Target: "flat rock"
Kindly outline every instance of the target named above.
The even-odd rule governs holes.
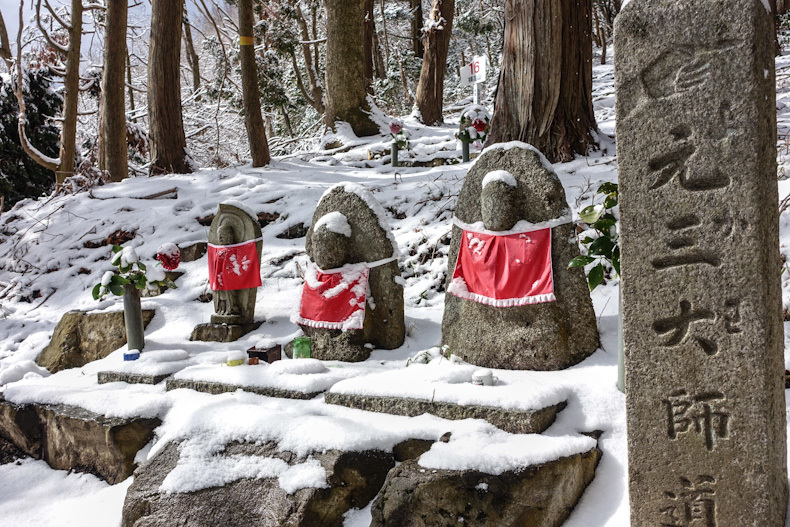
[[[149,384],[153,385],[161,382],[170,377],[170,374],[160,374],[156,375],[148,374],[140,374],[124,372],[108,371],[103,371],[98,373],[98,383],[103,384],[115,382],[125,382],[129,384]]]
[[[473,373],[478,369],[474,366],[451,364],[445,361],[439,364],[412,364],[406,368],[391,370],[353,378],[339,382],[325,395],[325,402],[364,410],[408,416],[416,416],[426,413],[453,420],[472,418],[483,419],[505,431],[518,434],[529,433],[540,433],[553,423],[556,414],[565,407],[568,394],[566,390],[547,383],[545,379],[546,373],[520,372],[519,377],[509,372],[496,372],[502,377],[495,386],[476,386],[471,383]]]
[[[601,452],[597,447],[590,451],[543,464],[494,475],[474,470],[449,470],[422,468],[417,460],[405,461],[389,472],[383,487],[372,504],[372,527],[456,527],[460,525],[472,525],[478,527],[504,527],[509,526],[554,527],[565,521],[587,486],[592,480]]]
[[[42,459],[55,469],[72,470],[91,473],[113,484],[119,483],[131,475],[135,467],[134,459],[138,451],[151,441],[154,429],[162,422],[158,419],[133,418],[129,419],[109,418],[71,405],[41,405],[37,404],[17,405],[0,399],[0,435],[25,453],[37,459]]]
[[[261,363],[257,365],[244,365],[233,367],[227,367],[221,364],[197,365],[184,369],[167,380],[167,391],[183,388],[214,394],[233,392],[239,389],[252,393],[273,397],[296,399],[310,399],[326,391],[336,383],[354,376],[369,373],[369,369],[356,366],[344,365],[336,367],[329,361],[330,368],[323,366],[323,372],[303,374],[290,373],[281,366],[294,361],[276,361],[272,365]]]
[[[483,419],[504,431],[516,434],[541,433],[553,423],[558,412],[565,408],[565,402],[534,410],[509,410],[497,407],[474,405],[463,405],[398,397],[386,397],[342,394],[327,392],[324,400],[329,404],[335,404],[363,410],[414,417],[427,413],[450,420],[472,419]]]
[[[90,362],[104,358],[112,352],[126,344],[126,338],[123,312],[101,313],[88,313],[76,310],[65,313],[55,328],[52,339],[36,359],[36,363],[53,373],[66,369],[83,366]],[[146,328],[155,314],[155,310],[143,310],[143,324]]]
[[[381,487],[388,471],[395,465],[392,454],[379,451],[351,452],[330,451],[312,455],[326,472],[326,488],[302,488],[290,494],[280,487],[277,478],[240,479],[217,486],[186,492],[165,493],[160,489],[165,479],[176,467],[179,461],[178,444],[170,443],[136,471],[134,481],[128,491],[123,509],[122,527],[170,527],[177,524],[193,527],[248,527],[253,525],[263,527],[342,527],[344,520],[343,515],[352,508],[363,508],[376,494]],[[247,444],[230,444],[219,456],[253,456],[263,460],[272,458],[286,462],[290,467],[301,461],[289,452],[281,452],[273,442],[261,445]]]
[[[256,321],[246,324],[227,324],[207,323],[196,326],[190,336],[190,341],[223,342],[232,342],[237,340],[243,336],[259,328],[263,321]]]

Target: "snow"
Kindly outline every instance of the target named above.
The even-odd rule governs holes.
[[[330,393],[390,397],[404,397],[426,401],[445,402],[468,406],[472,405],[498,407],[515,410],[534,410],[561,403],[569,398],[572,392],[570,385],[556,382],[552,375],[544,372],[515,372],[504,370],[492,370],[499,379],[497,386],[477,386],[472,384],[473,375],[480,368],[470,365],[452,363],[440,355],[428,364],[411,363],[408,367],[353,378],[339,382],[332,387]]]
[[[495,475],[508,471],[513,471],[525,466],[541,464],[564,457],[568,457],[588,451],[596,446],[596,442],[593,438],[585,436],[549,437],[537,434],[510,434],[495,429],[466,434],[458,439],[451,436],[449,443],[437,442],[432,445],[431,449],[420,457],[418,465],[430,469],[459,470],[476,470]]]
[[[511,187],[517,187],[518,185],[516,180],[510,172],[503,170],[495,170],[487,173],[482,182],[482,189],[485,189],[487,185],[493,182],[501,182]]]
[[[316,232],[322,227],[324,227],[331,232],[343,235],[349,238],[351,237],[352,231],[347,219],[345,215],[337,211],[333,211],[321,217],[313,226],[314,231]]]
[[[0,388],[8,401],[74,405],[113,417],[159,417],[163,421],[150,448],[137,453],[140,462],[151,458],[170,441],[180,442],[182,458],[167,484],[170,491],[271,474],[286,492],[327,483],[312,455],[329,450],[389,449],[409,437],[434,440],[451,431],[450,443],[436,443],[418,462],[428,470],[444,467],[476,467],[491,473],[588,449],[595,441],[581,433],[602,430],[598,444],[603,453],[594,478],[564,527],[625,527],[629,526],[625,400],[617,388],[617,327],[619,279],[609,279],[592,293],[602,347],[580,364],[559,372],[492,371],[499,381],[495,386],[473,386],[470,378],[477,368],[443,357],[439,344],[453,206],[470,164],[392,168],[384,154],[391,140],[382,117],[382,135],[358,139],[345,124],[322,139],[322,146],[339,139],[344,146],[279,158],[260,170],[242,165],[188,174],[129,179],[95,188],[92,192],[24,201],[3,214],[0,235]],[[75,309],[105,312],[121,309],[121,297],[94,301],[89,291],[111,268],[109,247],[87,248],[86,242],[101,242],[120,229],[136,234],[127,244],[145,261],[168,241],[183,247],[207,240],[208,228],[196,220],[214,213],[218,203],[240,203],[249,214],[278,213],[281,217],[262,228],[261,287],[256,300],[256,319],[263,321],[261,328],[233,343],[190,342],[188,338],[195,325],[210,321],[213,305],[195,300],[207,291],[207,258],[182,264],[178,288],[141,302],[158,312],[146,330],[146,347],[138,361],[123,363],[124,346],[95,363],[49,375],[34,363],[64,312]],[[408,335],[403,346],[394,350],[373,349],[369,360],[359,364],[324,361],[325,372],[286,371],[314,367],[309,359],[283,360],[275,365],[223,367],[229,352],[286,343],[302,333],[287,317],[299,306],[303,270],[309,267],[303,240],[276,237],[290,227],[310,223],[320,197],[337,184],[361,196],[376,212],[400,259]],[[541,436],[507,434],[480,420],[447,421],[427,414],[417,417],[392,416],[326,405],[321,395],[307,401],[270,398],[240,391],[213,396],[184,389],[166,392],[164,385],[97,384],[96,373],[107,370],[157,374],[175,372],[177,378],[300,391],[393,395],[523,410],[561,400],[568,405]],[[112,487],[88,475],[57,471],[36,460],[0,465],[0,499],[4,523],[26,527],[42,525],[119,525],[124,495],[133,478]],[[613,69],[595,64],[593,100],[602,150],[567,163],[545,166],[557,174],[567,192],[569,222],[590,199],[601,182],[617,180],[614,133]],[[413,116],[401,117],[412,136],[411,161],[461,157],[453,135],[459,127],[457,114],[440,127],[422,127]],[[233,442],[274,442],[299,456],[295,467],[287,468],[276,461],[217,455]],[[777,97],[780,139],[790,131],[790,88],[781,84]],[[370,524],[370,504],[345,515],[345,527]],[[782,253],[790,256],[790,213],[780,216]],[[176,187],[177,199],[143,200],[139,198]],[[790,271],[782,274],[783,304],[790,305]],[[779,148],[780,174],[790,170],[790,154]],[[790,180],[779,177],[779,197],[790,195]],[[777,69],[788,68],[790,56],[777,57]],[[532,148],[521,142],[491,148]],[[786,349],[790,344],[790,323],[786,323]]]
[[[167,242],[156,249],[156,254],[161,254],[172,257],[177,256],[180,254],[179,248],[175,244],[171,242]]]

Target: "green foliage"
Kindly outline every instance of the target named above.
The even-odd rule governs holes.
[[[598,194],[603,195],[603,203],[596,205],[590,205],[581,210],[579,214],[588,229],[593,229],[595,236],[587,236],[580,241],[587,249],[587,255],[581,255],[575,258],[569,263],[568,267],[586,267],[597,262],[587,273],[588,284],[590,292],[603,282],[605,274],[605,267],[611,267],[618,276],[620,272],[620,251],[617,227],[617,219],[612,211],[618,204],[618,184],[608,182],[601,185],[593,196],[593,202]]]
[[[111,275],[105,274],[101,282],[95,285],[92,290],[92,296],[95,300],[99,300],[109,293],[121,297],[124,293],[124,285],[133,284],[137,290],[150,289],[157,289],[162,287],[175,289],[177,287],[173,281],[166,278],[160,279],[152,279],[146,265],[138,261],[135,251],[130,248],[125,249],[114,244],[112,248],[113,256],[110,263],[118,269],[115,271],[108,271]],[[164,272],[162,271],[156,274],[164,276]]]
[[[7,77],[0,85],[0,195],[5,195],[5,207],[27,198],[34,198],[50,193],[54,186],[55,176],[53,172],[42,167],[30,158],[22,149],[17,129],[19,107],[14,93],[15,83]],[[26,133],[31,143],[44,154],[51,157],[58,157],[60,129],[49,118],[61,114],[63,102],[61,95],[53,90],[49,68],[24,71],[24,94],[26,106]]]

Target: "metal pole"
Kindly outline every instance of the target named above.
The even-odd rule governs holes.
[[[468,162],[470,159],[470,145],[469,143],[465,141],[461,141],[462,143],[462,162]]]
[[[144,338],[144,333],[140,295],[134,284],[125,284],[124,289],[123,301],[124,307],[124,317],[128,348],[129,351],[135,350],[142,351],[145,345]]]
[[[475,105],[479,105],[479,83],[474,83],[473,86],[473,101]]]

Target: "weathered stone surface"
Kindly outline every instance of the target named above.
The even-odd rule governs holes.
[[[363,410],[407,416],[417,416],[427,413],[451,420],[474,418],[483,419],[504,431],[517,434],[540,433],[553,423],[558,412],[565,408],[566,404],[562,403],[535,410],[510,410],[496,407],[473,405],[460,405],[442,402],[432,402],[417,399],[334,393],[329,391],[325,395],[325,402]]]
[[[421,455],[429,450],[434,442],[433,440],[419,439],[412,438],[395,445],[393,452],[394,457],[397,462],[402,462],[413,459],[418,459]]]
[[[231,245],[261,238],[261,229],[256,220],[243,210],[229,204],[219,204],[217,213],[211,223],[208,239],[208,243],[214,245]],[[257,288],[249,288],[237,290],[220,290],[214,291],[213,297],[215,313],[211,318],[211,323],[216,324],[241,325],[253,323]],[[253,271],[259,273],[262,241],[258,241],[256,245],[258,260],[258,268]]]
[[[201,324],[195,327],[190,337],[190,341],[227,342],[232,342],[237,340],[243,336],[259,328],[263,321],[256,321],[251,323],[241,324],[225,324],[211,323]]]
[[[567,269],[567,264],[580,253],[572,225],[567,223],[552,229],[552,255],[555,301],[516,307],[495,307],[459,298],[451,294],[445,295],[445,309],[442,324],[442,339],[452,352],[466,361],[484,367],[509,369],[558,370],[578,363],[596,350],[599,342],[595,317],[582,269]],[[526,148],[500,148],[495,145],[483,153],[467,174],[456,205],[455,216],[467,225],[482,221],[489,231],[509,230],[521,219],[535,224],[570,215],[562,183],[553,172],[544,168],[538,154]],[[495,170],[507,170],[515,179],[518,187],[514,188],[500,182],[489,183],[481,192],[484,176]],[[462,230],[454,225],[448,261],[452,267],[458,256]],[[452,282],[453,267],[447,272],[447,287]]]
[[[40,458],[42,450],[42,425],[34,405],[17,405],[6,401],[0,393],[0,436],[8,441],[30,456]]]
[[[87,313],[75,310],[65,313],[56,327],[50,343],[37,357],[36,363],[54,373],[65,369],[83,366],[88,363],[105,357],[115,350],[126,344],[126,336],[123,312],[103,313]],[[148,325],[155,314],[155,310],[143,310],[142,315],[144,328]]]
[[[594,476],[595,469],[602,452],[596,448],[588,452],[541,465],[526,467],[522,470],[493,475],[477,471],[457,471],[420,468],[417,460],[406,461],[390,471],[384,485],[372,505],[372,527],[455,527],[459,525],[472,525],[476,527],[508,527],[512,526],[555,527],[564,522]]]
[[[147,384],[154,385],[168,378],[172,374],[149,375],[124,372],[106,371],[98,372],[98,383],[101,384],[116,382],[125,382],[129,384]]]
[[[773,21],[759,0],[642,0],[630,2],[616,19],[616,53],[617,127],[621,219],[623,334],[625,348],[631,518],[631,526],[679,525],[728,527],[784,525],[787,500],[785,400],[782,387],[783,338],[778,235]]]
[[[352,508],[362,508],[372,499],[381,487],[388,471],[395,465],[392,455],[378,451],[356,452],[331,451],[321,454],[312,454],[326,470],[329,489],[301,489],[290,495],[280,488],[276,479],[241,479],[221,487],[209,488],[187,493],[164,494],[158,490],[166,475],[175,468],[179,455],[177,444],[168,444],[152,459],[135,471],[135,479],[127,493],[123,509],[122,527],[170,527],[174,525],[187,525],[191,527],[246,527],[254,525],[264,527],[342,527],[343,515]],[[229,446],[222,455],[241,455],[279,458],[291,464],[296,460],[292,454],[278,451],[275,444],[257,445],[246,444]]]
[[[306,238],[306,252],[320,269],[335,269],[347,264],[380,261],[394,256],[398,253],[390,234],[383,228],[379,218],[385,220],[386,214],[370,192],[356,185],[336,185],[324,195],[315,210],[312,223]],[[399,283],[400,271],[396,260],[371,268],[369,272],[368,290],[370,295],[366,304],[364,325],[362,330],[323,329],[301,325],[305,335],[312,339],[312,358],[348,361],[353,362],[365,360],[370,355],[369,343],[377,348],[392,349],[401,346],[405,338],[403,287]],[[345,216],[351,229],[351,237],[329,231],[325,226],[315,230],[315,223],[330,212],[339,212]]]
[[[138,451],[153,439],[153,430],[161,423],[159,419],[134,418],[130,419],[108,418],[75,406],[61,405],[42,405],[34,404],[21,406],[0,400],[0,435],[30,456],[46,461],[52,468],[89,472],[113,484],[119,483],[131,475],[135,467],[134,459]]]
[[[168,391],[184,388],[190,389],[200,392],[213,394],[230,393],[240,389],[252,393],[273,397],[308,400],[320,394],[322,392],[303,392],[292,390],[285,390],[277,388],[246,386],[235,385],[217,382],[169,378],[165,386]]]
[[[187,246],[179,247],[182,262],[186,263],[198,260],[204,256],[207,252],[207,243],[203,242],[199,242]]]

